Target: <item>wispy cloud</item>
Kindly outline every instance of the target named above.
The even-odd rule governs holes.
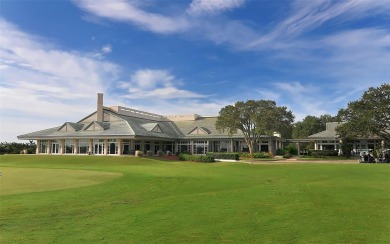
[[[187,10],[188,13],[193,15],[206,14],[212,14],[237,8],[241,6],[245,3],[245,0],[193,0],[188,9]]]
[[[97,1],[93,0],[74,0],[74,3],[86,12],[102,18],[106,18],[111,20],[125,22],[156,33],[174,33],[183,31],[187,29],[189,24],[185,18],[178,16],[174,18],[166,16],[161,14],[148,12],[141,9],[135,4],[131,2],[123,0],[101,0]]]
[[[104,54],[108,54],[112,52],[112,46],[109,44],[104,45],[101,49],[101,50]]]
[[[27,132],[25,128],[11,127],[4,127],[13,124],[8,121],[13,121],[17,125],[21,115],[36,119],[40,122],[39,116],[45,116],[45,123],[50,124],[66,115],[71,119],[76,120],[85,115],[85,109],[92,110],[94,106],[88,108],[91,99],[95,100],[95,93],[104,92],[116,78],[120,69],[116,64],[105,62],[91,58],[86,54],[61,49],[44,39],[24,32],[14,25],[0,18],[0,29],[8,35],[2,35],[0,50],[0,63],[2,67],[0,79],[0,95],[1,124],[2,138],[4,131],[11,132],[15,135]],[[37,124],[36,129],[44,129]]]
[[[198,98],[205,97],[205,95],[195,93],[190,91],[178,89],[174,86],[180,86],[183,82],[166,70],[146,69],[142,69],[138,70],[131,75],[129,82],[121,82],[119,85],[120,88],[125,89],[130,93],[123,96],[129,99],[134,99],[147,98],[152,97],[156,99]]]
[[[389,15],[390,7],[387,1],[352,0],[341,1],[319,0],[313,1],[297,0],[292,2],[291,9],[289,16],[281,21],[269,32],[264,34],[256,40],[248,44],[247,48],[251,49],[264,47],[267,48],[275,43],[275,41],[282,42],[283,39],[288,41],[306,32],[308,32],[330,21],[336,21],[341,22],[356,19],[360,19],[374,12],[378,13],[379,12]]]

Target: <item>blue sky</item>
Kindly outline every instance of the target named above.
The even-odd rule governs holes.
[[[0,0],[0,33],[1,141],[17,141],[16,135],[61,125],[66,121],[76,122],[94,111],[96,106],[96,93],[104,92],[104,106],[119,105],[165,115],[196,113],[203,115],[216,115],[222,107],[240,101],[266,99],[275,100],[278,106],[286,106],[292,110],[298,122],[308,115],[336,114],[340,108],[345,108],[349,101],[357,100],[368,87],[377,86],[390,80],[390,0],[348,0],[342,1],[320,0],[86,0],[65,1],[15,0]]]

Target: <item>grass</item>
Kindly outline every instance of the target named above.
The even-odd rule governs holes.
[[[44,191],[63,189],[71,188],[75,188],[97,184],[122,176],[122,174],[118,173],[81,170],[57,169],[23,168],[15,168],[5,167],[2,171],[3,177],[0,178],[1,186],[0,195],[16,194],[20,193]]]
[[[266,164],[256,165],[237,163],[219,163],[209,164],[162,161],[150,158],[77,156],[2,155],[0,159],[0,170],[4,173],[0,180],[0,243],[82,243],[86,242],[121,243],[216,243],[224,242],[239,243],[390,243],[390,164],[292,164],[284,165]],[[44,172],[41,181],[50,185],[53,179],[50,172],[57,172],[54,179],[66,178],[65,185],[74,184],[70,189],[51,189],[42,184],[33,187],[38,192],[22,192],[10,194],[2,190],[10,179],[7,172],[22,170],[26,174]],[[92,185],[78,184],[83,175]],[[82,174],[68,178],[75,172]],[[120,173],[120,177],[116,177],[110,173]]]
[[[337,160],[347,160],[354,161],[358,162],[359,161],[359,157],[355,156],[352,156],[348,158],[343,155],[337,156],[324,156],[320,157],[304,155],[300,155],[302,156],[299,156],[299,160],[307,160],[311,161],[322,160],[326,160],[330,161]]]

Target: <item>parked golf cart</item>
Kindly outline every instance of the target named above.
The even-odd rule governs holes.
[[[374,163],[376,162],[372,154],[373,150],[370,150],[367,152],[364,151],[360,153],[359,163]]]
[[[377,163],[390,163],[390,149],[386,149],[382,151],[379,154],[377,159],[376,160]]]

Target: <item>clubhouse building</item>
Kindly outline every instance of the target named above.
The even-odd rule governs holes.
[[[169,152],[173,154],[184,152],[195,154],[205,154],[209,152],[248,152],[249,148],[245,142],[243,133],[239,131],[232,135],[218,131],[215,127],[217,116],[203,116],[195,114],[165,116],[137,110],[120,106],[113,106],[107,107],[103,106],[103,93],[97,93],[97,110],[84,118],[77,122],[65,122],[60,126],[18,136],[20,140],[35,140],[37,145],[36,154],[70,154],[117,155],[134,155],[137,150],[150,154],[165,154]],[[277,150],[283,148],[286,143],[296,143],[299,152],[300,143],[314,142],[314,150],[337,150],[341,152],[340,146],[341,142],[337,136],[336,129],[338,122],[331,122],[326,124],[326,130],[309,136],[303,139],[283,139],[277,132],[272,136],[263,136],[254,149],[258,152],[270,152],[275,155]],[[353,154],[370,149],[384,148],[385,142],[382,138],[374,137],[368,138],[362,138],[353,142]]]
[[[341,152],[340,146],[341,142],[337,135],[336,128],[341,123],[337,122],[327,122],[326,125],[326,130],[320,132],[309,136],[308,141],[314,142],[314,150],[337,150]],[[359,138],[352,142],[353,146],[352,153],[354,154],[358,154],[363,151],[366,151],[372,149],[377,149],[385,147],[385,140],[377,136],[373,136],[369,137]]]
[[[232,135],[218,131],[215,127],[217,116],[201,116],[196,114],[164,116],[119,106],[103,107],[103,94],[98,92],[97,101],[97,110],[84,118],[77,122],[65,122],[60,126],[18,136],[20,140],[36,140],[37,144],[36,154],[70,154],[117,155],[134,155],[137,150],[154,154],[171,152],[172,154],[184,152],[195,154],[205,154],[209,152],[244,152],[249,150],[245,142],[243,133],[239,131]],[[282,148],[286,140],[282,139],[276,132],[274,136],[264,136],[254,150],[276,153],[277,149]]]

